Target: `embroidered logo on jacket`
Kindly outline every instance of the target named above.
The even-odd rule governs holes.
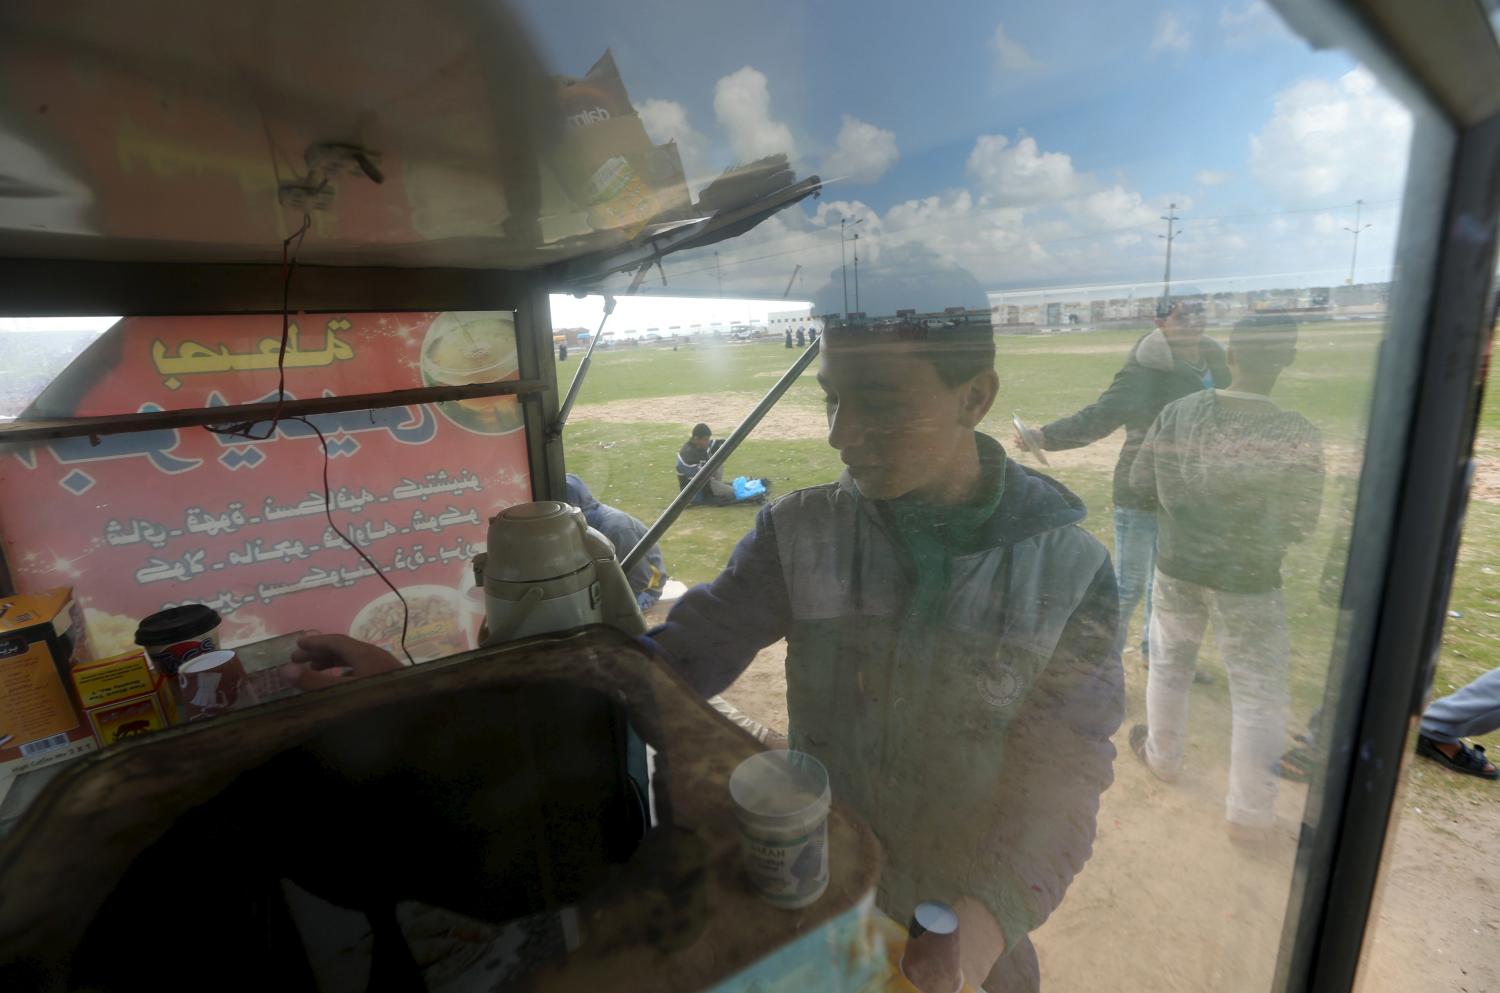
[[[1012,705],[1020,698],[1023,688],[1022,681],[1011,666],[996,657],[983,665],[976,677],[977,689],[982,699],[992,707],[1003,708]]]

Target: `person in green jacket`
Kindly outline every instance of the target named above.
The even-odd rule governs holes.
[[[1158,503],[1155,494],[1131,485],[1130,471],[1145,434],[1165,405],[1197,391],[1229,386],[1230,378],[1222,345],[1205,334],[1205,306],[1202,293],[1191,287],[1180,287],[1175,295],[1161,299],[1155,330],[1138,340],[1110,385],[1092,404],[1073,414],[1042,426],[1037,433],[1041,447],[1048,451],[1070,450],[1095,443],[1123,427],[1126,435],[1115,467],[1113,481],[1115,553],[1114,558],[1120,606],[1116,648],[1123,652],[1128,626],[1138,604],[1145,602],[1140,650],[1149,659],[1148,631],[1151,613],[1151,583],[1155,565]],[[1029,447],[1019,436],[1013,441],[1019,450]]]

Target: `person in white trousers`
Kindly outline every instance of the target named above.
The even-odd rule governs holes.
[[[1287,317],[1256,316],[1237,323],[1227,351],[1232,387],[1190,395],[1165,407],[1145,437],[1132,470],[1132,486],[1154,489],[1160,503],[1157,559],[1149,637],[1151,660],[1147,688],[1147,723],[1131,729],[1130,747],[1158,778],[1174,781],[1184,765],[1189,696],[1200,646],[1211,618],[1229,679],[1232,709],[1231,755],[1225,818],[1233,840],[1258,844],[1270,836],[1278,785],[1275,770],[1288,720],[1290,645],[1282,593],[1281,563],[1289,545],[1310,535],[1319,517],[1324,473],[1319,432],[1305,417],[1278,407],[1268,396],[1280,374],[1295,359],[1297,328]]]

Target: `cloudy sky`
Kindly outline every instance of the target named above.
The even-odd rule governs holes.
[[[1197,3],[973,2],[922,5],[842,0],[807,5],[776,0],[731,4],[646,0],[604,6],[571,0],[528,0],[520,5],[553,71],[580,75],[609,47],[652,138],[677,141],[695,189],[732,163],[784,151],[798,172],[835,180],[819,199],[806,201],[719,250],[668,260],[666,288],[654,275],[643,292],[717,292],[738,296],[781,295],[796,265],[802,266],[790,296],[826,303],[842,294],[839,221],[857,222],[863,308],[940,306],[1000,288],[1159,280],[1168,204],[1182,217],[1173,271],[1181,279],[1295,273],[1306,286],[1339,282],[1348,272],[1355,199],[1363,199],[1359,279],[1387,278],[1411,131],[1410,117],[1369,72],[1340,52],[1315,52],[1259,0]]]

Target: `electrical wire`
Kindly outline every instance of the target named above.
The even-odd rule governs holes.
[[[264,435],[256,436],[250,431],[258,421],[246,421],[220,428],[211,426],[205,426],[212,433],[222,436],[237,436],[252,441],[269,441],[277,429],[285,399],[285,358],[289,343],[290,312],[289,307],[290,286],[303,240],[311,225],[310,215],[304,211],[302,223],[296,231],[282,241],[282,325],[277,364],[278,378],[277,403]]]
[[[320,428],[307,417],[298,416],[287,419],[300,422],[310,428],[316,435],[322,447],[324,459],[322,473],[326,517],[330,528],[372,568],[377,575],[397,598],[402,605],[403,613],[400,647],[410,665],[416,665],[406,643],[409,626],[410,607],[402,594],[371,557],[337,526],[332,515],[332,494],[329,476],[330,455],[326,439]]]
[[[301,226],[282,241],[282,325],[277,365],[278,381],[276,405],[262,435],[252,431],[258,420],[240,422],[221,427],[205,425],[205,430],[220,437],[240,438],[252,442],[267,441],[275,435],[281,420],[286,397],[285,382],[285,358],[289,345],[290,313],[290,287],[303,241],[311,225],[310,215],[304,211]],[[410,620],[410,606],[400,591],[374,560],[337,526],[332,513],[332,493],[329,475],[331,456],[326,438],[320,428],[307,416],[297,416],[285,419],[302,423],[314,432],[322,446],[323,459],[322,476],[325,513],[330,529],[366,563],[398,599],[402,606],[401,650],[410,665],[416,664],[406,644]]]

